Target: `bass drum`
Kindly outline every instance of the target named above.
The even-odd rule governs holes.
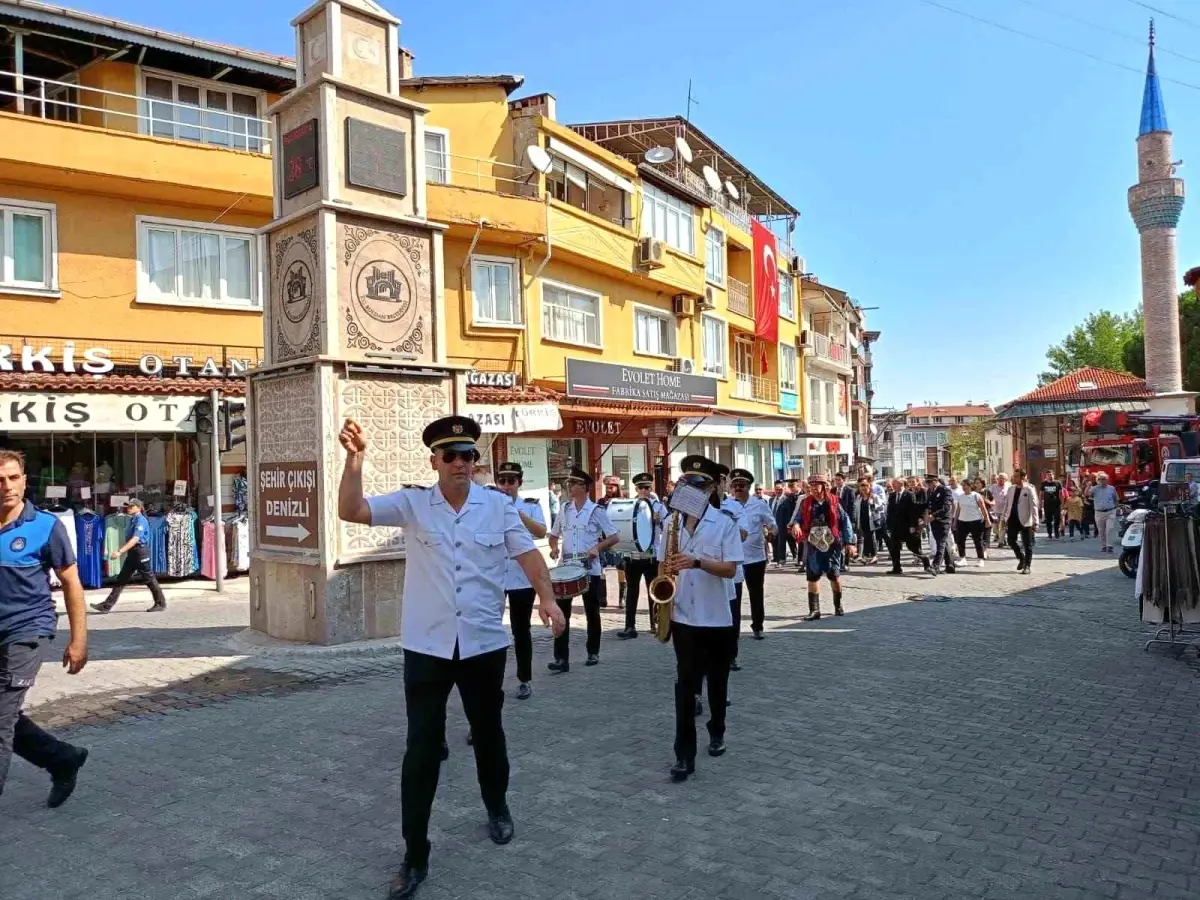
[[[612,551],[625,555],[649,555],[654,553],[654,534],[653,511],[651,503],[645,499],[614,499],[607,504],[606,511],[611,522],[617,528],[620,538]]]

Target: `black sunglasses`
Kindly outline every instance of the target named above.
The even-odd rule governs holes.
[[[480,455],[476,449],[462,450],[447,449],[442,451],[442,459],[444,463],[451,464],[459,459],[470,462],[478,462]]]
[[[499,475],[495,481],[499,484],[512,484],[519,483],[520,479],[514,475]]]

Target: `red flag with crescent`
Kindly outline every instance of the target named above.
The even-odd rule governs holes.
[[[755,336],[761,340],[774,343],[778,341],[779,295],[777,253],[777,243],[775,235],[753,218],[751,224],[754,258]]]

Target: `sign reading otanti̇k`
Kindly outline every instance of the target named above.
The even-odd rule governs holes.
[[[318,549],[317,463],[311,462],[294,462],[264,463],[260,465],[257,484],[258,538],[260,545],[284,549]]]

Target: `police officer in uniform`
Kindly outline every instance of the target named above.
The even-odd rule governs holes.
[[[644,555],[635,554],[628,557],[625,564],[626,584],[626,607],[625,628],[616,635],[623,640],[637,637],[636,623],[637,609],[641,584],[643,579],[647,587],[658,575],[658,561],[652,552]],[[651,473],[639,473],[633,480],[637,499],[650,503],[653,523],[652,547],[657,547],[663,521],[667,518],[668,512],[664,504],[653,497],[652,491],[654,479]],[[648,596],[648,606],[653,630],[654,603]]]
[[[116,604],[125,586],[129,584],[135,574],[140,574],[151,592],[153,604],[146,612],[160,612],[166,610],[166,601],[153,570],[150,552],[150,529],[148,520],[144,513],[142,503],[138,498],[132,497],[123,506],[124,512],[130,516],[126,534],[126,542],[118,549],[109,554],[109,559],[118,559],[124,554],[125,561],[107,598],[103,602],[91,604],[92,609],[100,613],[108,613]]]
[[[775,537],[777,528],[774,515],[764,499],[750,494],[750,488],[754,481],[754,475],[749,470],[736,468],[730,472],[730,485],[733,498],[742,505],[744,512],[739,524],[740,528],[746,535],[743,541],[744,560],[742,567],[744,574],[744,584],[749,597],[754,638],[762,640],[765,617],[764,598],[764,584],[767,561],[766,539]],[[735,632],[740,632],[742,600],[742,585],[737,585],[733,613]],[[739,669],[735,643],[734,670]]]
[[[587,625],[586,666],[598,665],[601,634],[600,605],[606,589],[599,555],[619,543],[619,535],[604,510],[591,499],[590,494],[594,480],[590,474],[578,468],[572,468],[568,481],[569,502],[565,504],[549,533],[551,559],[558,559],[561,551],[565,561],[576,559],[587,569],[590,577],[589,587],[582,597]],[[555,660],[547,666],[552,672],[565,673],[569,671],[569,628],[563,630],[554,643]],[[573,597],[557,601],[569,624]]]
[[[4,787],[13,753],[51,774],[51,788],[47,802],[52,809],[62,805],[71,795],[89,752],[61,741],[46,733],[21,711],[24,698],[34,684],[41,662],[41,644],[54,639],[57,619],[48,573],[53,568],[62,584],[71,634],[61,662],[71,675],[79,674],[88,660],[85,596],[77,571],[76,559],[63,523],[25,500],[26,479],[22,454],[0,449],[0,794]]]
[[[520,564],[510,558],[506,565],[505,584],[519,685],[517,695],[518,700],[530,699],[532,693],[532,651],[531,623],[535,592]],[[509,461],[500,464],[496,477],[497,487],[510,498],[523,524],[535,540],[546,537],[547,529],[541,503],[535,498],[521,498],[519,493],[523,480],[523,467],[518,463]]]
[[[926,491],[925,510],[925,520],[929,525],[933,542],[933,548],[931,573],[936,577],[944,569],[946,573],[953,574],[956,570],[953,551],[951,549],[951,522],[955,501],[952,491],[936,473],[928,473],[925,478]]]
[[[407,487],[389,494],[365,498],[361,479],[368,442],[360,425],[347,419],[338,437],[348,454],[340,486],[338,512],[342,520],[360,524],[406,528],[407,542],[401,641],[405,657],[404,684],[407,719],[407,745],[402,768],[402,831],[406,846],[405,860],[391,887],[388,900],[404,900],[414,896],[428,874],[428,824],[440,770],[447,698],[456,685],[473,734],[476,766],[491,839],[499,845],[513,840],[514,827],[507,803],[509,767],[501,713],[508,638],[503,622],[505,569],[510,556],[523,569],[539,599],[539,616],[557,635],[566,625],[554,601],[548,569],[515,505],[504,494],[476,485],[471,478],[481,428],[470,418],[451,415],[428,424],[421,438],[431,452],[430,464],[438,479],[431,487]]]
[[[672,638],[678,663],[674,693],[676,721],[675,763],[669,771],[673,781],[684,781],[695,771],[696,743],[694,686],[707,679],[710,709],[708,754],[715,757],[725,754],[726,695],[734,642],[732,612],[729,602],[729,586],[743,556],[742,541],[738,525],[730,514],[721,510],[717,484],[721,474],[719,465],[702,456],[694,455],[683,458],[681,481],[709,492],[710,504],[702,518],[685,516],[679,529],[677,552],[668,558],[665,538],[658,548],[662,572],[676,577],[676,589],[672,617]]]

